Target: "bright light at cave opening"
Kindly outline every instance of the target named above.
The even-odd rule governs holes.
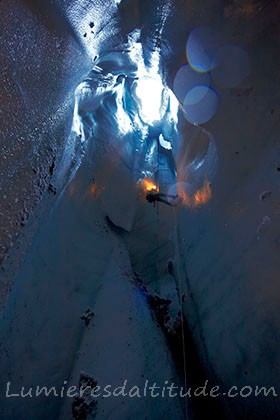
[[[140,112],[142,120],[146,123],[151,125],[152,124],[160,121],[161,119],[162,96],[164,87],[161,80],[160,76],[156,78],[157,77],[147,77],[142,78],[138,80],[135,92],[139,100],[141,107]]]

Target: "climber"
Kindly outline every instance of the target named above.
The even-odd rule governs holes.
[[[160,202],[166,204],[170,206],[176,206],[175,201],[178,197],[178,195],[176,195],[176,196],[163,193],[161,193],[155,190],[150,190],[152,191],[148,191],[146,195],[146,199],[149,203],[153,203]]]

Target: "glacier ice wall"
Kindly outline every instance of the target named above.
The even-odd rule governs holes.
[[[279,314],[278,256],[279,252],[278,206],[279,193],[278,90],[279,86],[278,31],[279,8],[276,2],[253,1],[225,3],[219,0],[188,2],[178,1],[174,3],[164,29],[164,38],[160,40],[161,20],[156,13],[149,13],[155,4],[160,16],[166,16],[166,6],[161,2],[131,2],[123,0],[119,5],[107,9],[120,12],[121,36],[144,24],[143,44],[149,46],[143,53],[148,64],[151,50],[160,44],[168,83],[171,87],[177,71],[185,61],[185,44],[191,27],[212,23],[220,29],[232,43],[245,45],[251,57],[252,69],[250,76],[242,86],[237,88],[223,88],[220,92],[221,106],[215,118],[205,126],[206,131],[196,130],[183,122],[183,138],[192,139],[186,150],[186,161],[192,164],[186,168],[187,177],[194,170],[191,157],[196,153],[203,158],[196,161],[203,180],[204,174],[203,162],[207,164],[206,173],[213,173],[212,160],[203,159],[216,148],[219,156],[219,166],[213,182],[211,199],[204,208],[181,208],[175,216],[178,242],[174,265],[185,288],[184,312],[191,330],[199,356],[209,377],[226,389],[231,386],[256,385],[278,386],[279,370]],[[75,43],[67,35],[63,38],[69,47],[69,56],[61,69],[61,60],[50,69],[57,77],[51,78],[54,88],[40,87],[50,73],[47,64],[59,58],[54,42],[48,44],[51,34],[27,9],[23,8],[22,22],[33,21],[25,27],[33,28],[43,51],[47,44],[50,48],[34,70],[23,67],[23,80],[12,75],[16,67],[11,53],[15,50],[25,63],[33,63],[33,57],[26,61],[27,38],[18,35],[12,23],[1,47],[7,60],[4,64],[4,75],[5,119],[3,123],[3,144],[5,148],[17,145],[24,157],[32,155],[33,147],[39,137],[37,128],[41,125],[41,117],[49,106],[62,105],[54,100],[60,90],[56,83],[66,81],[71,85],[66,93],[73,91],[88,72],[93,63],[85,64],[87,58],[77,59]],[[21,176],[12,179],[14,164],[22,161],[20,154],[11,155],[9,150],[9,159],[1,159],[2,170],[1,187],[7,177],[10,190],[4,188],[1,201],[4,231],[4,247],[9,248],[15,228],[11,219],[24,223],[24,219],[15,218],[17,205],[13,200],[19,198],[19,211],[24,210],[23,196],[34,190],[31,182],[23,185],[18,180],[26,180]],[[236,398],[229,401],[224,399],[224,406],[228,408],[229,418],[279,418],[277,402],[271,398],[249,399]],[[151,242],[151,250],[144,248],[147,267],[139,256],[139,249],[143,252],[142,242],[158,219],[149,215],[150,227],[136,223],[136,237],[130,239],[132,264],[150,281],[152,276],[148,266],[158,252],[155,242]],[[77,10],[69,18],[73,19],[75,29],[86,50],[94,36],[89,28],[95,17],[84,18],[83,27],[79,31],[79,14],[86,16],[85,10],[90,2],[60,2],[66,11]],[[32,147],[22,139],[22,149],[16,141],[19,132],[34,120],[28,114],[22,113],[22,108],[36,116]],[[162,265],[154,267],[154,272],[163,270],[164,262],[174,251],[174,243],[168,240],[162,251]],[[41,159],[36,155],[44,169],[39,177],[44,184],[44,176],[52,168],[53,160],[48,160],[51,152],[47,149],[46,158]],[[1,2],[4,7],[5,27],[14,21],[6,2]],[[70,129],[71,109],[67,107],[69,118],[59,120]],[[118,196],[114,187],[109,195],[117,204]],[[91,212],[77,219],[92,221]],[[11,127],[13,141],[4,144]],[[46,264],[43,252],[38,264],[42,267]],[[100,36],[106,35],[106,25],[101,26]],[[50,134],[51,139],[38,142],[44,146],[54,139]],[[39,83],[31,89],[35,74]],[[18,185],[21,190],[17,197],[13,195]],[[136,220],[146,220],[145,211]],[[32,173],[27,179],[38,175],[31,168]],[[46,120],[47,133],[52,125]],[[26,86],[33,92],[28,98]],[[21,174],[30,174],[23,166]],[[120,173],[120,180],[130,179]],[[128,207],[119,206],[121,214]],[[92,51],[92,59],[99,54]],[[9,2],[9,7],[15,7],[14,2]],[[58,226],[65,217],[62,213]],[[25,185],[30,185],[28,191],[24,191]],[[31,82],[27,77],[30,69]],[[68,137],[60,134],[59,139]],[[71,9],[71,3],[77,8]],[[160,288],[160,284],[152,287]]]

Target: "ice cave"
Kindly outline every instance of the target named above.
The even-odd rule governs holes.
[[[209,416],[219,420],[278,420],[280,416],[280,287],[279,282],[280,224],[280,144],[277,125],[280,121],[280,3],[276,0],[1,0],[0,162],[0,420],[207,420]]]

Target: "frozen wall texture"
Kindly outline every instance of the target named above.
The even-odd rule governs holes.
[[[7,252],[49,183],[51,177],[56,169],[64,139],[68,134],[72,116],[73,92],[79,80],[89,67],[89,61],[70,31],[58,22],[52,21],[50,17],[45,15],[44,11],[31,6],[33,2],[2,1],[1,6],[1,111],[1,167],[0,171],[1,199],[1,236],[0,255],[1,261]]]
[[[279,7],[276,2],[189,2],[181,6],[168,30],[178,46],[183,39],[174,28],[185,28],[177,23],[186,19],[189,27],[210,22],[223,30],[228,40],[247,49],[251,59],[251,74],[241,88],[220,90],[221,104],[216,117],[206,127],[215,138],[219,157],[219,168],[213,187],[213,197],[206,208],[193,211],[179,210],[177,217],[183,252],[180,256],[182,275],[187,278],[186,299],[184,305],[185,313],[201,358],[214,383],[220,383],[226,391],[231,386],[273,386],[278,390],[279,366],[279,200],[279,117],[278,113],[279,93],[279,62],[277,55],[280,38],[277,23],[279,16]],[[277,398],[270,397],[224,399],[224,403],[228,408],[228,415],[237,418],[276,419],[279,415]],[[178,67],[169,62],[170,73],[175,73]]]
[[[193,13],[186,4],[186,12],[190,10],[189,19],[196,14],[193,22],[200,21],[199,14],[210,13],[209,19],[217,22],[217,27],[222,27],[231,42],[245,46],[251,58],[251,73],[240,89],[224,89],[220,91],[220,108],[216,116],[206,127],[215,138],[219,157],[219,169],[213,185],[213,197],[205,208],[192,211],[180,210],[177,214],[183,253],[183,272],[187,279],[187,298],[184,304],[185,312],[204,365],[215,382],[221,383],[226,390],[231,386],[273,386],[278,389],[280,367],[279,350],[280,337],[279,298],[279,248],[280,244],[279,215],[280,160],[279,125],[279,61],[277,53],[279,48],[280,36],[277,21],[280,11],[277,2],[210,2],[196,2]],[[233,418],[275,419],[279,417],[279,406],[277,398],[226,398],[224,402]]]
[[[26,221],[44,191],[55,201],[52,177],[58,167],[70,129],[73,106],[73,92],[103,48],[113,49],[120,41],[120,36],[140,26],[144,27],[142,36],[147,62],[151,49],[159,45],[159,31],[164,20],[161,49],[166,76],[171,89],[176,72],[186,60],[185,47],[191,28],[210,24],[220,30],[226,42],[246,48],[251,62],[251,72],[242,85],[234,88],[218,88],[221,106],[214,118],[204,126],[214,139],[219,159],[219,165],[212,183],[212,197],[205,207],[158,210],[159,214],[137,199],[126,168],[121,165],[108,167],[114,175],[101,172],[108,162],[101,160],[102,153],[93,153],[96,169],[108,181],[110,194],[93,204],[90,195],[93,191],[91,165],[93,160],[81,168],[48,219],[42,224],[5,307],[2,327],[1,380],[11,377],[18,384],[45,381],[44,368],[48,373],[48,383],[62,384],[65,376],[76,383],[82,369],[93,370],[104,382],[112,377],[122,378],[122,371],[108,352],[108,346],[112,342],[123,367],[128,357],[135,369],[129,371],[133,381],[147,374],[166,352],[166,342],[158,332],[138,289],[131,286],[137,270],[146,285],[165,298],[172,298],[177,311],[174,279],[184,295],[183,310],[203,370],[202,377],[208,377],[213,385],[220,385],[226,393],[231,386],[274,387],[279,392],[280,363],[279,359],[280,327],[279,307],[280,185],[279,113],[280,59],[279,4],[275,1],[256,0],[236,1],[212,0],[161,2],[123,0],[120,4],[83,1],[56,2],[52,14],[47,16],[42,3],[1,1],[1,168],[0,172],[1,200],[1,259],[7,253]],[[229,419],[279,419],[279,398],[258,396],[249,398],[221,398],[220,403]],[[39,400],[29,405],[18,401],[12,408],[5,400],[3,408],[8,419],[25,411],[40,419],[44,408]],[[181,124],[182,135],[188,146],[191,137],[196,143],[194,149],[203,150],[205,140],[200,129]],[[108,209],[129,221],[130,233],[115,229],[103,222]],[[89,305],[96,313],[97,331],[83,329],[79,317]],[[104,334],[102,327],[110,329],[110,312],[103,310],[108,303],[113,312],[115,331],[119,329],[133,349],[123,348],[122,336]],[[159,406],[156,415],[149,401],[149,410],[156,418],[182,418],[182,411],[175,400],[164,417]],[[51,416],[67,418],[71,409],[68,402],[62,407],[53,399],[48,409]],[[152,371],[158,380],[176,375],[173,362],[167,356],[164,371]],[[125,406],[128,412],[144,417],[137,404]],[[2,288],[2,301],[15,277],[8,277]],[[132,195],[119,194],[119,185],[125,185]],[[104,370],[97,370],[109,360],[113,363]],[[99,362],[93,363],[97,347]],[[24,362],[30,368],[26,374]],[[56,15],[58,5],[62,14]],[[151,353],[156,346],[160,352]],[[113,271],[116,281],[112,282]]]

